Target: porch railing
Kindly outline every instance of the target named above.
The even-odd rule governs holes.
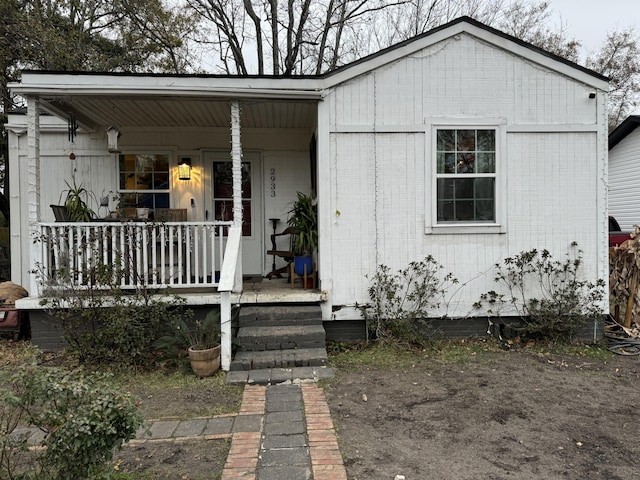
[[[37,240],[41,245],[41,257],[36,267],[44,282],[71,283],[77,287],[98,285],[106,279],[124,289],[132,289],[144,286],[151,288],[165,288],[212,287],[218,285],[224,252],[224,244],[231,222],[92,222],[88,223],[41,223]]]

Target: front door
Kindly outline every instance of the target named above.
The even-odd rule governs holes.
[[[242,163],[242,205],[243,211],[242,238],[242,259],[243,275],[262,275],[264,254],[262,224],[262,190],[260,170],[260,159],[258,154],[245,154]],[[208,220],[216,220],[229,221],[233,220],[233,198],[232,163],[229,159],[229,154],[220,152],[204,152],[204,163],[208,172],[206,176],[210,183],[207,187],[207,196],[206,200]]]

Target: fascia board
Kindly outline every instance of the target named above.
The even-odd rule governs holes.
[[[24,73],[20,83],[13,83],[8,86],[13,93],[26,96],[94,95],[141,96],[162,96],[255,98],[306,99],[315,100],[320,99],[324,81],[318,79],[248,78],[227,77],[223,78],[185,77],[157,77],[95,75],[41,74]]]

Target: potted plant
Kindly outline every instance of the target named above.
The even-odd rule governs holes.
[[[192,328],[181,318],[176,319],[173,326],[175,334],[187,347],[190,362],[193,372],[200,377],[209,377],[219,370],[220,366],[220,353],[221,349],[220,340],[220,315],[219,310],[213,310],[206,315],[204,320],[196,320]]]
[[[62,196],[66,194],[64,205],[66,209],[66,214],[70,222],[88,222],[96,216],[95,212],[88,206],[90,199],[96,200],[94,194],[86,189],[81,185],[77,185],[75,175],[72,178],[72,185],[65,181],[68,188],[61,193],[60,201],[62,200]]]
[[[311,197],[300,192],[297,192],[297,199],[291,204],[291,208],[289,212],[288,224],[296,230],[292,240],[292,248],[294,255],[294,272],[299,275],[303,275],[305,271],[305,264],[307,274],[311,273],[313,269],[313,265],[312,256],[318,245],[317,210]]]

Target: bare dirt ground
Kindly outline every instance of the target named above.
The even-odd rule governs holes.
[[[470,348],[471,352],[457,359],[419,352],[404,355],[402,361],[383,367],[351,360],[348,353],[335,363],[337,377],[325,385],[349,480],[393,480],[396,475],[404,475],[407,480],[464,480],[468,479],[519,480],[523,479],[622,480],[637,478],[640,468],[640,358],[598,353],[592,356],[581,353],[539,353],[529,348],[498,351],[495,345],[483,349],[482,342]],[[135,478],[192,480],[220,478],[230,442],[224,439],[183,442],[157,442],[126,446],[114,455],[114,466]],[[185,418],[237,411],[242,388],[225,386],[222,377],[175,385],[169,388],[161,382],[141,389],[133,383],[128,388],[141,398],[146,419]]]
[[[488,351],[471,355],[469,360],[445,364],[427,359],[416,359],[415,364],[402,368],[384,368],[364,367],[345,372],[339,370],[336,380],[331,382],[327,395],[350,480],[394,479],[396,475],[404,475],[407,480],[440,479],[505,479],[596,479],[619,480],[637,478],[640,467],[640,357],[608,356],[605,360],[567,354],[541,354],[528,351]]]
[[[137,478],[165,480],[183,480],[216,479],[220,477],[230,446],[230,439],[204,439],[184,441],[158,441],[141,443],[135,442],[125,446],[114,455],[114,465],[118,470],[127,472]],[[182,385],[174,385],[170,388],[160,383],[142,388],[132,383],[129,390],[141,399],[145,420],[172,419],[182,420],[238,412],[243,389],[240,385],[224,385],[224,374],[219,372],[215,377],[190,381]]]
[[[130,474],[135,478],[166,480],[190,480],[219,479],[229,450],[230,444],[229,440],[197,440],[185,442],[158,442],[128,445],[114,455],[114,467]]]

